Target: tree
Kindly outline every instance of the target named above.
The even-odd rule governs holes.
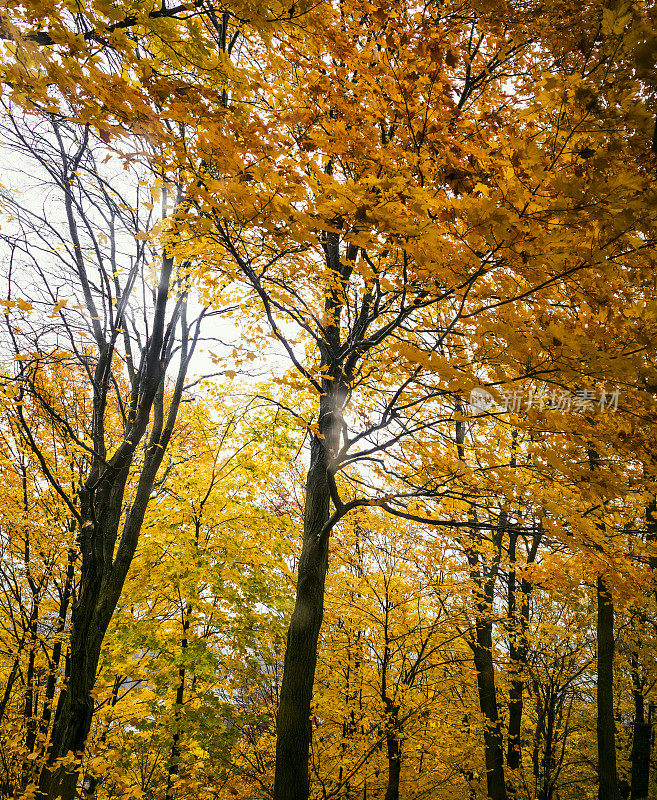
[[[83,348],[71,326],[64,359],[76,358],[89,375],[92,437],[73,440],[90,459],[78,506],[50,472],[50,481],[82,528],[83,588],[91,599],[114,552],[124,490],[134,478],[148,499],[162,455],[152,448],[140,462],[135,440],[146,436],[149,415],[167,395],[161,374],[179,320],[183,347],[189,332],[181,300],[165,334],[166,294],[173,279],[183,299],[191,281],[200,283],[204,297],[231,295],[241,320],[245,359],[264,347],[264,327],[293,368],[276,379],[315,398],[312,413],[277,395],[270,398],[310,432],[310,449],[295,609],[290,623],[277,724],[276,800],[308,798],[312,695],[323,615],[330,535],[350,512],[369,506],[458,539],[468,564],[475,607],[475,663],[486,730],[488,795],[505,799],[501,709],[495,675],[493,610],[500,577],[512,584],[520,523],[536,518],[546,536],[590,557],[598,579],[600,796],[617,797],[613,708],[613,611],[630,561],[620,547],[642,491],[654,496],[653,433],[638,430],[633,418],[654,422],[654,328],[649,304],[654,285],[654,194],[649,143],[654,128],[651,9],[639,4],[609,8],[601,2],[507,5],[501,15],[497,4],[402,6],[346,0],[311,10],[237,3],[227,12],[208,5],[109,9],[101,2],[74,16],[56,3],[38,20],[33,6],[15,3],[1,21],[7,56],[3,69],[13,100],[50,121],[56,138],[68,129],[61,110],[83,126],[83,147],[58,148],[64,168],[56,172],[95,351]],[[175,179],[180,200],[162,233],[162,290],[152,306],[157,325],[134,324],[132,333],[142,335],[143,374],[119,340],[124,330],[126,282],[119,289],[117,318],[111,304],[113,275],[98,262],[99,283],[84,276],[85,248],[75,243],[76,171],[84,162],[92,129],[105,142],[134,122],[150,141],[124,160],[143,160],[164,181]],[[508,641],[516,676],[510,701],[512,755],[522,724],[528,598],[525,585],[518,614],[514,590],[507,591]],[[531,390],[530,408],[489,409],[473,459],[463,457],[464,400],[477,385],[489,388],[496,399]],[[606,392],[608,382],[631,387],[620,424],[545,400],[551,390],[589,401],[587,384]],[[100,642],[125,576],[123,555],[102,620],[74,612],[74,631],[95,628]],[[10,324],[17,351],[52,358],[56,349],[35,309],[36,348]],[[17,367],[24,391],[51,413],[57,407],[27,360]],[[111,394],[129,424],[108,443],[103,426]],[[88,676],[80,715],[70,713],[77,678],[63,696],[62,718],[89,718]],[[107,389],[119,347],[126,361],[133,406],[119,379]],[[56,722],[51,755],[64,746],[70,724]],[[17,217],[48,229],[49,219],[24,206]],[[28,314],[30,303],[11,294],[8,310]],[[394,699],[386,723],[395,764]],[[76,430],[66,413],[54,419],[67,436]],[[89,224],[85,233],[97,255],[104,250]],[[118,520],[114,529],[93,516],[102,509]],[[519,469],[511,430],[524,448]],[[105,298],[106,319],[98,319],[97,297]],[[531,480],[532,502],[520,496]],[[167,444],[158,431],[150,445]],[[183,629],[179,647],[190,648]],[[273,31],[277,48],[265,46]]]
[[[66,685],[60,693],[48,749],[48,766],[41,772],[39,796],[73,796],[78,770],[53,767],[60,757],[83,751],[93,712],[92,694],[102,643],[134,555],[147,506],[175,424],[189,365],[198,338],[201,319],[187,320],[187,294],[175,257],[164,246],[158,254],[144,240],[150,212],[137,193],[131,203],[122,194],[130,189],[114,184],[99,164],[89,128],[76,128],[56,115],[48,115],[36,128],[6,106],[4,121],[6,136],[29,163],[28,174],[45,182],[54,192],[40,208],[8,191],[3,198],[5,214],[13,218],[12,226],[3,238],[9,249],[7,328],[14,350],[15,368],[6,376],[13,395],[15,429],[38,462],[42,477],[50,483],[75,522],[80,577],[71,611],[70,646]],[[79,480],[71,486],[63,482],[24,411],[27,402],[39,408],[62,440],[81,454]],[[43,379],[53,362],[79,377],[83,403],[53,394],[53,386]],[[151,257],[160,259],[155,281],[148,276]],[[168,190],[163,190],[163,214],[168,213]],[[174,370],[173,386],[167,385],[167,374]]]
[[[57,681],[64,659],[65,626],[74,586],[74,526],[67,508],[54,490],[39,479],[38,461],[19,435],[16,418],[4,409],[2,417],[2,470],[4,491],[0,525],[2,536],[2,567],[0,571],[1,646],[7,660],[3,662],[3,686],[0,704],[0,719],[3,725],[2,747],[7,755],[3,762],[2,784],[4,794],[19,792],[31,779],[35,764],[33,760],[43,743],[54,708]],[[75,484],[78,465],[75,455],[59,438],[50,420],[31,404],[24,403],[23,416],[29,418],[32,431],[44,448],[54,441],[54,455],[61,480]],[[71,374],[65,384],[61,371],[49,376],[50,384],[60,392],[70,391]]]
[[[639,223],[615,219],[616,204],[634,197],[637,186],[646,184],[632,164],[617,181],[585,188],[576,159],[593,137],[601,142],[614,141],[606,115],[592,115],[591,94],[599,83],[607,91],[602,68],[577,81],[572,77],[597,47],[595,41],[576,64],[553,35],[542,31],[555,20],[556,8],[537,9],[526,21],[493,19],[488,11],[450,14],[429,6],[419,18],[405,5],[397,14],[345,2],[300,33],[282,38],[277,55],[261,54],[267,73],[282,89],[278,97],[263,96],[261,118],[246,130],[238,155],[223,160],[211,146],[198,154],[197,239],[188,252],[215,246],[217,274],[243,279],[280,345],[317,398],[295,612],[291,620],[278,723],[276,800],[307,797],[310,704],[321,622],[330,530],[350,509],[379,502],[390,512],[413,517],[413,502],[423,497],[443,498],[451,493],[450,461],[437,444],[439,421],[475,383],[501,384],[502,362],[510,384],[548,374],[561,381],[570,363],[564,352],[548,370],[542,348],[531,354],[522,327],[540,305],[551,313],[574,279],[583,274],[582,288],[595,283],[613,259],[642,259],[653,234],[637,236],[650,216],[641,202]],[[600,8],[568,9],[574,38]],[[513,131],[510,153],[499,145],[493,130]],[[626,113],[629,124],[639,126],[644,108]],[[565,110],[556,97],[565,91],[577,101]],[[468,525],[464,517],[433,520],[434,524]],[[598,202],[598,217],[589,219],[589,204]],[[612,24],[603,49],[618,37]],[[494,797],[505,796],[499,773]],[[466,498],[472,491],[463,481],[457,490]],[[503,89],[506,81],[514,82],[514,98]],[[436,154],[452,153],[444,164]]]

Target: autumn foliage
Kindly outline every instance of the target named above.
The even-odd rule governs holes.
[[[409,3],[381,0],[145,2],[11,2],[0,8],[1,148],[7,166],[0,193],[2,347],[0,363],[0,797],[17,799],[280,800],[613,800],[657,797],[653,759],[657,602],[657,270],[656,10],[646,0]]]

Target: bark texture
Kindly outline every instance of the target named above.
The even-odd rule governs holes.
[[[341,340],[341,316],[344,308],[345,296],[358,250],[352,245],[347,246],[344,261],[340,253],[340,239],[337,233],[327,233],[323,240],[324,255],[331,279],[325,288],[324,301],[325,326],[318,346],[321,353],[321,374],[320,396],[317,428],[311,443],[310,463],[306,482],[302,549],[298,567],[295,605],[288,632],[277,720],[277,734],[274,800],[307,800],[310,790],[308,763],[312,734],[310,713],[319,638],[324,608],[325,579],[328,567],[329,539],[331,529],[344,514],[363,501],[341,502],[334,479],[342,432],[343,412],[356,366],[363,351],[345,347]],[[272,319],[269,299],[251,270],[236,254],[238,261],[260,295],[268,315]],[[361,314],[365,313],[360,332],[363,336],[368,326],[369,301],[364,297]],[[336,510],[331,516],[331,502]]]
[[[328,566],[330,501],[331,497],[330,481],[331,453],[337,452],[339,429],[335,396],[327,386],[327,393],[321,400],[318,434],[313,437],[311,448],[311,458],[306,485],[302,553],[299,562],[295,605],[288,631],[283,675],[277,719],[277,737],[274,800],[307,800],[309,793],[308,759],[311,741],[311,702],[317,659],[318,640],[323,617],[325,582]]]
[[[476,625],[476,640],[474,644],[474,662],[476,671],[480,708],[484,716],[484,740],[487,786],[487,797],[491,800],[508,800],[505,782],[501,725],[498,712],[494,667],[492,652],[492,622],[486,619],[478,618]]]
[[[597,716],[598,772],[599,779],[598,792],[598,800],[620,800],[616,761],[615,727],[613,703],[613,680],[614,638],[614,608],[611,594],[603,578],[599,576],[597,580]]]

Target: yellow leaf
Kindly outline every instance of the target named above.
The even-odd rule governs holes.
[[[54,307],[53,306],[53,311],[51,315],[49,316],[54,317],[66,306],[68,300],[64,300],[58,301]]]

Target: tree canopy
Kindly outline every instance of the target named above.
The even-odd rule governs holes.
[[[315,799],[633,800],[657,796],[652,754],[657,610],[657,305],[657,107],[656,103],[657,11],[647,0],[409,2],[381,0],[150,3],[9,2],[0,11],[0,143],[6,166],[0,193],[0,303],[4,321],[0,360],[0,796],[39,800]]]

